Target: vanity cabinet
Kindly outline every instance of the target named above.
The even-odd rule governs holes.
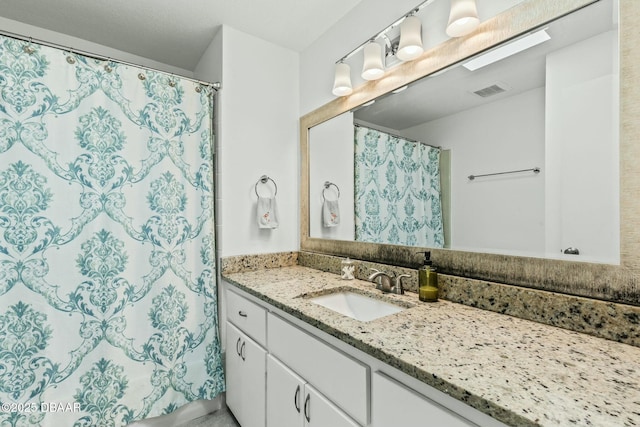
[[[226,377],[227,383],[226,401],[242,427],[420,427],[428,425],[454,427],[507,427],[500,422],[458,400],[405,374],[298,319],[292,317],[274,307],[238,290],[227,292]]]
[[[422,427],[426,425],[454,427],[472,427],[477,425],[457,415],[404,385],[380,372],[375,372],[372,376],[372,422],[371,427],[387,427],[391,426],[414,427]]]
[[[368,387],[369,367],[357,360],[341,352],[276,315],[268,313],[267,332],[270,353],[303,378],[317,390],[328,398],[361,425],[368,425],[369,419],[369,392]]]
[[[358,427],[358,425],[306,381],[270,354],[267,358],[267,427]]]
[[[227,292],[226,352],[226,382],[227,386],[226,403],[242,427],[265,427],[266,377],[266,362],[267,352],[264,346],[266,342],[266,313],[265,309],[232,292]]]

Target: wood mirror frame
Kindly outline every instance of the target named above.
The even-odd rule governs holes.
[[[620,114],[620,265],[614,265],[459,251],[447,249],[431,249],[434,263],[443,274],[460,276],[636,305],[640,304],[640,174],[640,33],[637,29],[640,18],[640,1],[619,0]],[[419,58],[389,70],[383,79],[367,83],[355,89],[350,96],[336,99],[300,118],[301,177],[300,186],[300,212],[301,250],[413,268],[420,266],[419,248],[393,245],[311,238],[309,234],[309,129],[377,97],[449,66],[471,56],[593,3],[598,0],[528,0],[482,23],[475,32],[465,37],[449,40],[427,51]]]

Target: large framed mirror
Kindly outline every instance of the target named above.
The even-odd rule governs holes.
[[[460,39],[450,39],[429,50],[416,61],[398,65],[383,80],[361,86],[351,96],[334,101],[301,118],[301,249],[416,268],[419,264],[416,246],[431,249],[436,266],[444,273],[633,304],[640,303],[636,282],[639,273],[640,249],[634,225],[640,218],[640,204],[630,191],[640,185],[633,159],[639,158],[635,140],[640,135],[634,113],[639,103],[633,77],[638,71],[640,57],[633,50],[640,37],[631,28],[640,11],[638,3],[613,0],[569,1],[528,0],[484,22],[475,33]],[[366,241],[367,220],[364,192],[354,177],[375,173],[370,163],[358,165],[358,150],[371,150],[373,140],[393,140],[405,157],[420,142],[438,147],[442,238],[425,242],[399,240],[397,230],[383,244],[379,234]],[[532,49],[471,72],[465,66],[470,58],[544,30],[551,38]],[[322,227],[321,208],[325,180],[340,184],[341,226]],[[499,92],[492,100],[473,93],[483,92]],[[397,173],[385,165],[386,171],[397,182]],[[501,172],[522,171],[503,176]],[[491,175],[470,179],[470,175]]]

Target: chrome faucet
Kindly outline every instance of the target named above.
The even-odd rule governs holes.
[[[368,278],[368,280],[376,284],[376,288],[384,292],[391,292],[392,284],[392,278],[387,273],[374,269],[370,269],[374,271]]]
[[[411,276],[408,274],[402,274],[396,277],[393,277],[386,273],[375,269],[370,269],[375,272],[371,274],[368,278],[368,280],[376,284],[376,289],[380,290],[385,293],[405,294],[402,283],[402,278]]]

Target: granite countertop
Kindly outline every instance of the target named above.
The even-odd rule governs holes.
[[[301,266],[292,266],[228,274],[223,274],[223,278],[237,287],[349,344],[509,425],[520,426],[640,426],[640,348],[505,315],[442,300],[435,303],[421,303],[414,292],[401,295],[383,294],[375,289],[372,283],[360,280],[344,281],[337,275]],[[410,307],[402,312],[367,322],[360,322],[308,301],[308,297],[329,293],[333,288],[352,287],[358,292]]]

